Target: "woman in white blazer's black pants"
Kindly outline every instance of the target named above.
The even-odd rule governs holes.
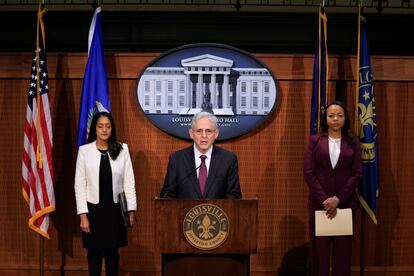
[[[105,257],[105,268],[107,276],[118,275],[119,263],[118,247],[127,246],[127,226],[123,217],[118,197],[121,192],[125,192],[130,226],[134,225],[134,215],[137,205],[136,200],[135,183],[133,169],[127,145],[117,141],[114,121],[110,113],[100,112],[93,117],[89,132],[88,143],[79,148],[76,166],[75,184],[74,184],[76,199],[77,213],[80,217],[80,227],[82,231],[83,246],[88,250],[88,259],[89,275],[94,276],[101,275],[102,261]]]

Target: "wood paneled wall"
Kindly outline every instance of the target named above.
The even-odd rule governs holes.
[[[308,137],[313,55],[256,55],[272,70],[278,81],[279,103],[274,113],[258,128],[246,135],[220,145],[237,153],[243,194],[247,198],[257,197],[259,201],[258,253],[251,258],[251,275],[265,275],[304,270],[307,264],[308,237],[307,220],[307,188],[302,175],[302,160]],[[414,217],[411,212],[414,208],[414,169],[414,145],[411,140],[414,134],[414,57],[385,57],[373,56],[372,62],[376,96],[379,139],[380,191],[378,206],[378,226],[367,221],[366,250],[366,270],[371,275],[409,275],[414,273]],[[160,191],[170,153],[191,143],[170,136],[153,126],[139,109],[135,95],[138,75],[157,54],[134,54],[106,54],[111,106],[121,140],[129,144],[135,174],[138,201],[137,224],[129,233],[129,246],[121,250],[121,269],[125,275],[160,275],[160,257],[154,250],[154,198]],[[86,54],[68,53],[48,53],[48,61],[50,98],[54,138],[54,156],[56,210],[51,216],[51,241],[45,241],[45,268],[48,275],[85,275],[87,267],[85,251],[82,247],[78,219],[76,214],[73,184],[76,155],[77,122]],[[36,275],[39,264],[39,237],[27,227],[28,208],[22,196],[21,157],[29,75],[32,55],[27,54],[0,53],[0,121],[2,133],[0,137],[0,275]],[[330,90],[347,103],[349,112],[354,113],[355,56],[331,56],[330,61]],[[360,234],[358,221],[355,230],[353,264],[355,272],[359,265]]]

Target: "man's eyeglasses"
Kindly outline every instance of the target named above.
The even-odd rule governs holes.
[[[197,130],[192,130],[194,134],[195,133],[198,136],[202,136],[204,132],[206,136],[210,136],[214,134],[216,130],[214,129],[195,129]]]

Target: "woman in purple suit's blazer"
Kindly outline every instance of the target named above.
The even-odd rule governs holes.
[[[339,102],[335,102],[328,105],[321,121],[321,133],[311,136],[306,151],[304,161],[304,178],[309,187],[309,198],[308,203],[311,240],[311,263],[312,275],[329,275],[332,258],[332,275],[336,276],[345,275],[350,275],[352,244],[352,236],[315,237],[315,210],[326,210],[327,218],[335,218],[338,208],[350,208],[354,210],[358,205],[355,189],[361,177],[362,168],[359,138],[348,135],[350,123],[349,116],[343,104]]]

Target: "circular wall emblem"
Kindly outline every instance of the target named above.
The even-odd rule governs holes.
[[[228,218],[225,212],[217,206],[212,204],[201,204],[192,208],[186,215],[183,222],[183,228],[184,236],[191,245],[202,250],[210,250],[219,247],[227,238],[229,230],[229,223]]]
[[[203,111],[208,111],[217,116],[220,133],[217,140],[224,140],[234,138],[247,133],[263,122],[273,111],[277,101],[277,87],[275,78],[269,69],[259,60],[247,52],[230,46],[219,44],[190,44],[166,52],[150,63],[138,78],[137,93],[138,104],[149,120],[156,126],[167,133],[186,139],[191,139],[188,132],[193,114]]]

